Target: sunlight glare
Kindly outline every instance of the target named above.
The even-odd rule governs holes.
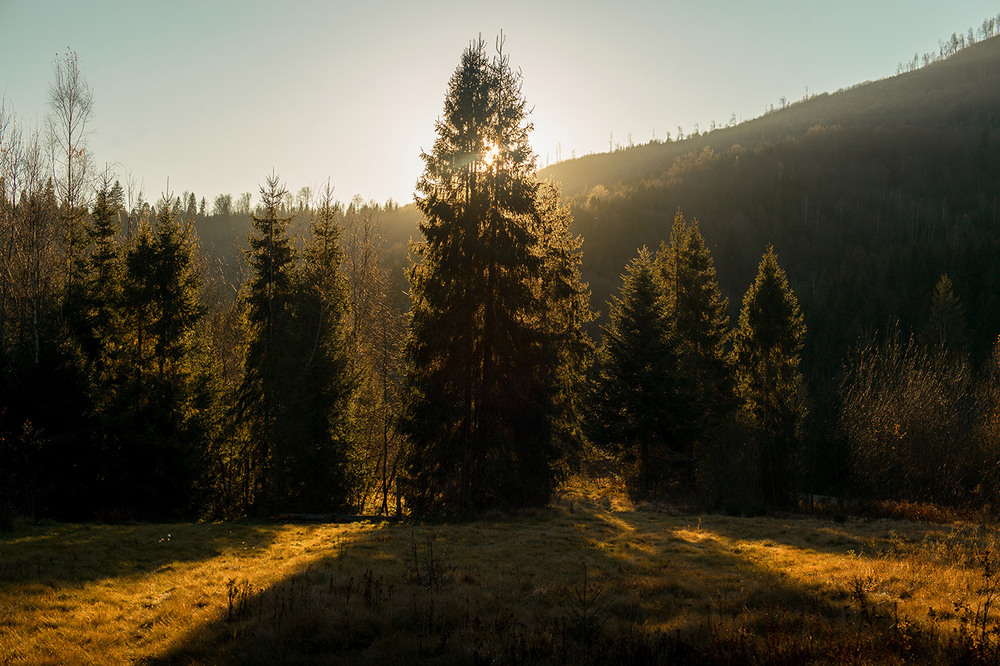
[[[485,146],[486,150],[483,157],[483,162],[488,166],[492,166],[499,156],[500,150],[499,146],[492,142],[486,142]]]

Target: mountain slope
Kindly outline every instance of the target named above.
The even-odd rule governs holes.
[[[708,145],[717,151],[738,144],[749,148],[764,142],[775,142],[802,135],[816,125],[881,129],[917,125],[958,124],[987,121],[996,126],[1000,110],[1000,36],[976,44],[947,59],[918,70],[878,81],[863,83],[833,94],[823,93],[733,127],[719,129],[680,141],[647,144],[611,153],[596,154],[561,162],[539,171],[539,178],[561,182],[564,196],[575,197],[598,185],[609,187],[620,183],[633,183],[662,173],[681,155]]]
[[[595,305],[601,308],[619,284],[619,276],[639,245],[659,246],[677,209],[700,220],[734,315],[766,244],[773,244],[803,305],[810,331],[806,359],[832,373],[861,336],[899,324],[904,333],[919,330],[929,311],[931,290],[942,272],[951,275],[973,331],[972,352],[984,356],[1000,331],[1000,281],[993,266],[1000,266],[998,199],[1000,192],[1000,38],[992,38],[920,70],[836,93],[819,95],[753,121],[679,142],[652,144],[560,163],[539,173],[560,183],[574,211],[575,231],[584,237],[584,277],[591,282]]]

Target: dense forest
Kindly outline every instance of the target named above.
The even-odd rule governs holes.
[[[561,478],[611,464],[636,497],[672,497],[739,514],[795,505],[803,492],[986,507],[999,502],[1000,252],[1000,42],[992,19],[887,79],[786,103],[751,121],[563,162],[536,172],[529,108],[504,48],[474,41],[451,78],[413,205],[334,200],[331,189],[291,193],[274,172],[265,178],[257,196],[172,194],[149,203],[122,174],[94,169],[85,139],[93,96],[72,53],[55,62],[47,137],[0,113],[0,514],[105,519],[365,512],[463,515],[544,504]]]

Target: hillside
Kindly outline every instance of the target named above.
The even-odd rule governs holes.
[[[810,333],[806,351],[807,364],[825,374],[834,373],[859,337],[899,324],[904,334],[918,331],[926,319],[934,284],[945,271],[952,277],[972,333],[970,350],[979,358],[986,355],[1000,330],[1000,283],[992,267],[1000,260],[998,205],[1000,190],[1000,38],[992,38],[916,71],[831,94],[818,95],[741,125],[672,143],[656,143],[560,163],[538,174],[561,183],[574,212],[574,230],[584,238],[584,277],[592,285],[594,306],[600,310],[618,287],[621,272],[641,244],[655,248],[666,238],[675,210],[700,220],[734,317],[766,244],[774,245],[804,308]]]
[[[964,50],[947,59],[917,70],[878,81],[862,83],[835,93],[822,93],[733,127],[722,128],[680,141],[651,143],[609,153],[595,154],[561,162],[539,171],[539,177],[561,183],[564,196],[575,197],[588,193],[594,186],[612,187],[618,184],[635,184],[644,179],[659,177],[682,155],[710,145],[717,153],[737,144],[749,149],[768,142],[774,143],[803,136],[811,127],[820,126],[889,131],[910,126],[966,126],[970,124],[995,126],[1000,118],[1000,37],[993,37]]]

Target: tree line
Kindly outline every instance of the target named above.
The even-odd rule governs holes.
[[[249,220],[245,250],[228,263],[199,234],[209,228],[206,200],[166,193],[154,206],[132,198],[110,170],[92,175],[80,120],[93,100],[71,55],[57,62],[50,133],[51,151],[0,112],[0,390],[0,502],[8,513],[110,519],[363,512],[465,515],[544,504],[561,479],[603,455],[612,456],[637,498],[679,495],[739,513],[795,505],[798,492],[832,489],[893,498],[944,502],[995,501],[985,470],[995,467],[995,355],[977,371],[961,302],[943,274],[933,295],[930,319],[914,339],[873,335],[841,356],[841,372],[810,375],[808,319],[773,247],[767,245],[734,319],[700,222],[678,212],[655,254],[641,246],[608,299],[608,315],[599,328],[582,272],[584,239],[570,228],[577,213],[589,224],[622,202],[606,190],[569,207],[554,184],[539,180],[529,139],[532,126],[520,82],[499,39],[493,55],[480,40],[471,43],[452,77],[416,194],[422,240],[413,245],[405,272],[386,244],[384,220],[398,212],[393,204],[337,203],[331,187],[293,197],[274,172],[264,180],[256,208],[246,196],[238,212]],[[645,191],[696,189],[707,173],[772,160],[770,153],[733,150],[721,157],[711,151],[689,156]],[[724,244],[722,270],[746,276],[746,256],[729,255]],[[214,222],[233,217],[232,201],[215,200]]]

